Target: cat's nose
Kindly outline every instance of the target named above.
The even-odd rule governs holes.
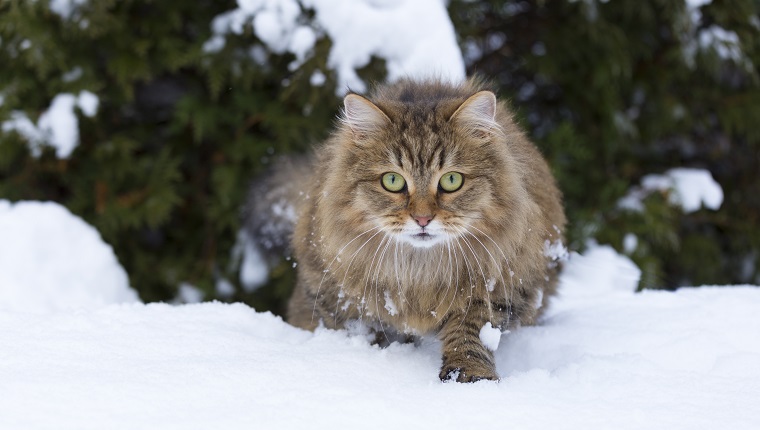
[[[425,227],[429,224],[433,217],[428,215],[412,215],[413,218],[420,227]]]

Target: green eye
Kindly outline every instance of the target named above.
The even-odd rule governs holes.
[[[383,175],[381,181],[382,186],[388,191],[393,192],[398,192],[402,191],[405,187],[405,180],[400,174],[393,172],[388,172]]]
[[[464,179],[461,173],[455,172],[448,172],[442,176],[439,182],[440,186],[444,191],[449,192],[453,192],[458,190],[463,186]]]

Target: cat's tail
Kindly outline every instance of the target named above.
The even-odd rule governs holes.
[[[270,169],[255,179],[251,185],[243,212],[245,230],[249,238],[266,257],[271,262],[291,255],[290,241],[294,231],[300,204],[303,200],[308,188],[312,170],[312,164],[309,157],[301,155],[284,157],[277,160]]]

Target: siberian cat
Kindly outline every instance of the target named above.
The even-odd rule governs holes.
[[[565,220],[560,193],[542,156],[514,122],[508,108],[477,80],[455,85],[435,80],[423,81],[406,80],[374,90],[367,98],[354,93],[345,96],[343,114],[333,135],[309,158],[283,161],[250,193],[248,228],[264,249],[290,248],[297,262],[297,284],[288,305],[287,320],[293,325],[313,331],[318,325],[342,329],[349,321],[360,320],[384,336],[436,334],[442,343],[443,361],[439,377],[465,382],[497,378],[493,353],[481,339],[481,329],[495,327],[503,331],[524,324],[533,324],[543,303],[554,292],[559,261],[552,249],[562,248]]]

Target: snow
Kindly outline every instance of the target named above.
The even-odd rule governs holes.
[[[2,123],[2,131],[6,133],[15,131],[17,133],[26,140],[31,152],[33,156],[38,157],[41,153],[40,145],[44,142],[44,135],[32,121],[22,111],[14,111],[10,113],[10,118]]]
[[[300,26],[294,29],[288,48],[288,50],[294,54],[298,62],[303,62],[306,58],[308,53],[316,43],[317,37],[313,30],[309,27],[305,26]]]
[[[623,249],[626,254],[632,254],[637,249],[638,245],[638,238],[635,234],[627,233],[623,239]]]
[[[323,86],[327,79],[324,73],[319,70],[315,70],[312,74],[310,78],[310,84],[313,86]]]
[[[501,382],[482,381],[471,385],[439,382],[440,343],[425,337],[419,345],[394,343],[384,349],[371,345],[366,327],[337,331],[321,328],[313,333],[294,328],[270,313],[259,313],[244,304],[205,303],[181,305],[139,303],[113,253],[93,229],[56,204],[36,202],[0,203],[0,345],[0,428],[48,429],[215,428],[378,428],[496,428],[506,425],[522,429],[679,429],[712,428],[751,429],[760,427],[760,409],[754,405],[760,392],[759,288],[750,286],[686,288],[673,292],[656,291],[634,292],[641,272],[635,265],[608,246],[591,245],[584,255],[573,254],[565,264],[558,296],[553,299],[541,325],[503,334],[486,324],[479,337],[494,353]],[[185,301],[200,299],[186,283]],[[368,419],[368,411],[382,410],[382,415]]]
[[[698,50],[714,50],[721,59],[730,60],[751,70],[752,64],[750,58],[743,53],[741,49],[741,43],[737,33],[714,24],[704,28],[699,27],[702,21],[702,14],[700,8],[711,3],[711,0],[687,0],[686,2],[690,25],[690,31],[687,37],[684,41],[684,54],[688,63],[694,65],[694,58]]]
[[[712,0],[686,0],[687,7],[692,9],[696,9],[708,4],[712,2]]]
[[[710,172],[704,169],[686,168],[673,168],[661,175],[654,174],[643,177],[640,187],[633,187],[628,194],[619,200],[618,207],[633,211],[644,211],[643,199],[654,192],[668,192],[669,203],[680,208],[687,213],[698,211],[704,206],[709,209],[718,210],[722,204],[724,196],[721,186],[714,180]]]
[[[237,242],[233,252],[233,259],[240,259],[240,281],[244,289],[248,292],[252,292],[262,286],[267,282],[269,275],[269,270],[265,258],[258,249],[255,244],[253,239],[244,231],[239,231]],[[217,290],[229,291],[230,287],[217,285]]]
[[[553,242],[545,239],[544,248],[544,255],[552,259],[552,261],[564,261],[568,258],[569,254],[567,249],[559,238]]]
[[[65,83],[70,83],[78,80],[79,79],[83,76],[83,71],[81,67],[76,67],[71,70],[67,72],[62,75],[62,81]]]
[[[236,291],[235,287],[228,279],[221,277],[216,281],[215,290],[217,297],[228,298],[234,295]]]
[[[48,143],[52,146],[56,148],[56,155],[60,158],[67,158],[78,144],[79,136],[78,122],[74,110],[76,103],[76,98],[71,94],[59,94],[53,99],[49,108],[39,118],[38,125],[41,131],[49,137]]]
[[[481,329],[479,333],[479,338],[480,340],[486,348],[492,351],[497,351],[501,338],[502,333],[500,329],[492,326],[491,322],[487,322]]]
[[[255,14],[253,18],[253,27],[255,35],[260,39],[276,53],[281,53],[285,51],[293,37],[297,20],[300,13],[300,8],[295,0],[282,0],[280,1],[269,1],[265,2],[266,8],[258,12],[255,11],[262,5],[256,5],[256,9],[248,10]]]
[[[189,304],[202,302],[205,295],[203,291],[192,285],[188,283],[181,283],[178,289],[178,293],[175,302],[178,304]]]
[[[633,297],[641,276],[641,270],[628,258],[619,254],[611,246],[601,246],[593,242],[587,244],[588,249],[584,255],[574,254],[564,264],[561,279],[560,294],[563,300],[558,300],[552,303],[552,309],[554,310],[578,300],[583,302],[603,297]]]
[[[219,52],[225,45],[224,35],[230,33],[241,34],[246,24],[250,23],[256,36],[275,54],[292,53],[297,57],[290,69],[295,69],[309,59],[313,47],[320,38],[327,36],[332,42],[327,65],[337,72],[338,83],[337,90],[342,95],[348,88],[361,92],[366,91],[366,85],[355,71],[366,66],[373,56],[385,59],[388,71],[388,80],[394,81],[404,77],[439,77],[456,82],[465,79],[465,68],[452,23],[448,17],[445,0],[238,0],[238,8],[215,17],[212,23],[213,36],[203,46],[204,51],[210,53]],[[308,26],[303,24],[307,19],[301,8],[314,10],[314,19]],[[324,81],[314,78],[313,85],[322,85]]]
[[[465,79],[464,64],[453,27],[446,9],[446,2],[441,0],[303,0],[304,4],[315,9],[317,22],[325,28],[333,43],[327,65],[338,72],[339,92],[349,88],[362,92],[366,90],[366,86],[356,73],[356,69],[365,66],[373,55],[386,59],[389,80],[394,81],[407,76],[422,77],[438,76],[455,82]]]
[[[63,18],[66,19],[70,18],[78,7],[81,6],[87,2],[87,0],[50,0],[49,9],[54,12]]]
[[[88,91],[81,91],[78,96],[68,93],[61,93],[54,97],[49,108],[41,114],[36,125],[21,111],[12,111],[10,119],[3,122],[1,127],[3,132],[9,132],[14,131],[20,134],[27,142],[33,156],[40,157],[43,144],[55,147],[57,157],[63,159],[68,158],[79,143],[79,131],[78,120],[73,108],[78,107],[86,117],[92,117],[98,112],[99,100],[96,95]]]
[[[744,57],[740,48],[741,46],[738,35],[734,31],[730,31],[716,25],[713,25],[699,32],[699,45],[705,49],[710,47],[714,48],[720,57],[726,59],[731,59],[737,62],[742,61]]]
[[[384,293],[385,304],[384,307],[389,314],[389,315],[394,316],[398,313],[397,308],[391,296],[390,297],[390,292],[386,290]]]
[[[713,210],[718,210],[722,204],[724,195],[721,187],[713,178],[709,171],[702,169],[676,168],[668,171],[667,175],[673,182],[672,188],[677,192],[673,196],[673,202],[680,205],[687,212],[693,212],[699,210],[702,205]]]
[[[208,40],[203,44],[202,48],[203,52],[208,53],[215,53],[220,51],[226,46],[226,41],[224,37],[220,35],[214,35]]]
[[[129,286],[127,274],[119,264],[110,246],[106,245],[96,230],[58,204],[50,202],[20,202],[12,204],[5,200],[0,200],[0,291],[0,312],[50,312],[76,309],[83,310],[95,309],[108,304],[138,302],[137,294]]]
[[[98,111],[99,103],[99,98],[93,93],[85,90],[80,92],[77,101],[77,105],[81,110],[84,115],[88,117],[94,117]]]

